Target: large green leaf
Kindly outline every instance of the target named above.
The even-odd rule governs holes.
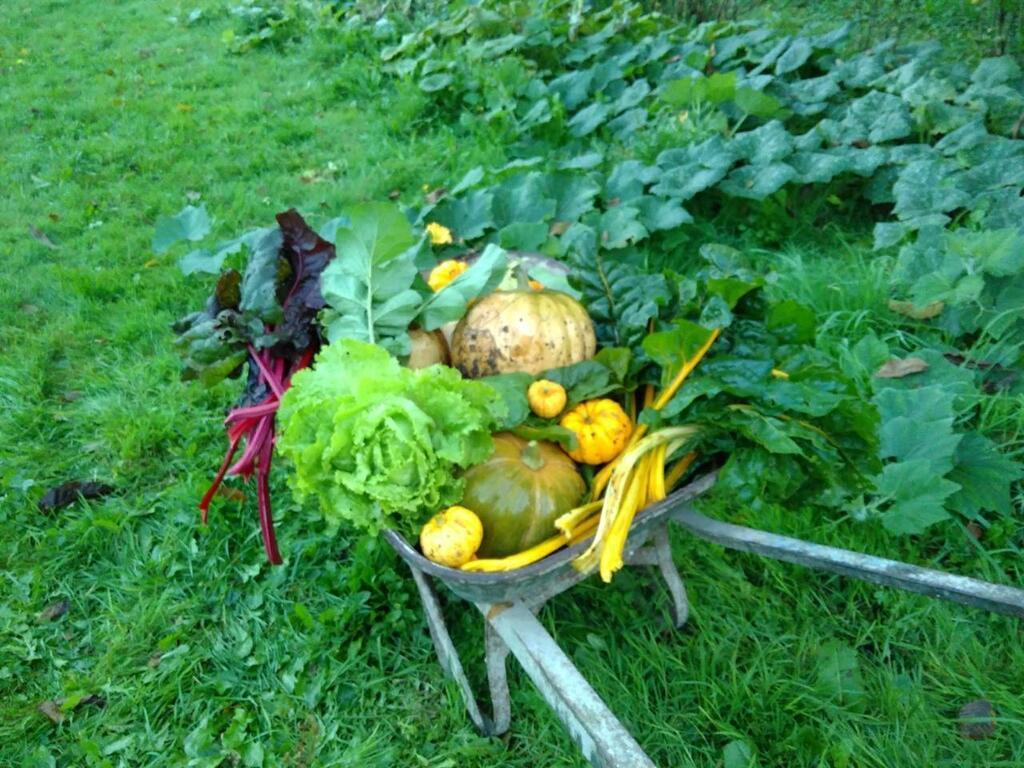
[[[919,458],[886,465],[882,473],[876,480],[877,491],[889,505],[882,515],[882,524],[889,532],[897,534],[919,534],[934,524],[950,518],[944,506],[948,498],[960,489],[959,485],[936,473],[928,459]]]
[[[555,215],[557,208],[557,200],[550,196],[547,188],[545,175],[539,172],[528,172],[510,176],[493,189],[493,198],[492,207],[495,223],[499,228],[514,223],[530,223],[548,220]]]
[[[976,518],[983,512],[993,512],[1006,516],[1013,514],[1011,499],[1011,486],[1024,476],[1024,469],[1021,464],[1000,453],[994,442],[976,432],[968,432],[957,447],[955,458],[956,464],[947,477],[960,486],[960,490],[950,497],[948,505],[968,518]]]
[[[570,222],[576,221],[593,208],[595,199],[601,190],[600,185],[593,175],[570,173],[555,173],[547,176],[546,194],[557,202],[554,214],[555,221]]]
[[[493,210],[494,196],[491,191],[484,189],[474,189],[459,197],[455,197],[444,200],[433,210],[433,219],[450,229],[457,237],[469,240],[477,238],[495,225]]]
[[[335,239],[337,256],[322,274],[322,294],[332,311],[327,316],[326,328],[329,341],[348,338],[379,344],[400,355],[408,354],[408,327],[420,308],[423,297],[411,287],[418,274],[415,258],[414,238],[408,221],[395,206],[386,204],[366,204],[349,209],[350,226],[338,229]]]
[[[606,202],[626,202],[634,200],[642,195],[646,186],[658,179],[658,168],[646,165],[638,160],[625,160],[614,166],[606,179],[603,195]]]
[[[797,173],[793,167],[782,162],[760,165],[750,165],[741,167],[731,172],[727,178],[720,183],[719,188],[725,193],[732,196],[760,200],[777,191],[796,177]]]
[[[639,220],[640,212],[638,208],[627,205],[618,205],[602,213],[599,226],[600,238],[602,247],[610,249],[617,249],[622,248],[646,237],[649,232]]]
[[[891,458],[899,461],[918,460],[926,461],[935,475],[944,476],[953,466],[955,450],[963,436],[954,431],[954,394],[940,385],[929,385],[911,389],[886,388],[879,391],[874,398],[882,419],[879,453],[884,458]]]
[[[793,152],[794,144],[793,138],[780,121],[774,120],[755,129],[738,135],[733,141],[731,145],[737,156],[757,165],[764,165],[774,163],[785,159]]]
[[[896,204],[894,210],[903,220],[932,213],[950,211],[963,206],[970,200],[969,195],[960,188],[953,173],[955,169],[951,164],[937,159],[914,161],[902,170],[893,188]]]
[[[596,130],[605,123],[612,111],[611,105],[599,102],[594,102],[576,113],[567,125],[571,135],[578,138],[586,136]]]
[[[719,182],[726,174],[738,157],[736,150],[716,136],[700,144],[681,149],[667,150],[658,156],[658,164],[663,170],[662,176],[651,190],[657,194],[667,197],[674,197],[684,201]]]
[[[795,71],[805,64],[811,56],[813,51],[810,41],[802,37],[796,37],[792,42],[787,49],[777,60],[775,66],[775,74],[782,75]]]

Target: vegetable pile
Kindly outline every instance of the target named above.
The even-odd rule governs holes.
[[[526,565],[570,542],[594,537],[578,567],[598,570],[607,581],[620,566],[630,525],[639,508],[662,498],[690,473],[718,467],[722,485],[753,500],[774,483],[773,498],[815,499],[823,488],[847,497],[864,489],[874,456],[874,414],[852,385],[809,346],[808,313],[797,305],[766,303],[758,279],[722,248],[705,249],[706,267],[688,279],[665,272],[648,275],[674,285],[644,320],[647,330],[632,347],[596,343],[617,331],[611,316],[587,312],[584,283],[574,274],[554,270],[540,254],[510,254],[494,244],[452,260],[436,227],[416,238],[407,218],[390,204],[356,207],[330,224],[334,244],[309,230],[294,212],[280,216],[281,228],[247,240],[251,255],[243,277],[226,270],[206,310],[178,323],[188,374],[212,383],[248,364],[248,386],[239,406],[228,414],[229,451],[213,487],[226,475],[258,471],[258,491],[267,555],[278,561],[266,481],[273,446],[288,463],[290,483],[298,498],[316,501],[329,532],[344,526],[374,534],[385,527],[420,536],[430,557],[473,571],[501,571]],[[413,340],[422,334],[443,349],[420,368]],[[538,264],[560,291],[526,277]],[[229,463],[244,440],[242,461]],[[241,287],[233,298],[224,294],[231,284]],[[606,296],[611,305],[623,299],[614,291]],[[291,308],[300,296],[303,315]]]

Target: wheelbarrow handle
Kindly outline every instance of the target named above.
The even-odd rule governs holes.
[[[688,502],[671,513],[673,521],[700,538],[714,542],[731,549],[754,553],[775,559],[883,585],[1024,618],[1024,590],[847,550],[822,545],[712,519],[696,512]]]

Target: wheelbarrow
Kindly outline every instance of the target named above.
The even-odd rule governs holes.
[[[471,573],[441,566],[426,559],[399,534],[389,530],[384,536],[410,568],[426,613],[429,630],[440,664],[458,686],[472,721],[484,735],[499,735],[509,730],[511,710],[505,660],[511,652],[564,725],[586,759],[599,768],[654,768],[654,764],[535,617],[543,604],[589,576],[576,570],[571,562],[590,544],[588,539],[526,567],[505,573]],[[696,512],[692,503],[714,485],[715,474],[703,475],[635,516],[623,557],[627,566],[656,566],[672,600],[672,616],[677,629],[686,625],[689,603],[684,583],[672,561],[667,525],[675,523],[694,535],[726,547],[976,607],[1024,617],[1024,590],[822,545],[715,520]],[[432,581],[439,580],[455,595],[474,604],[484,617],[486,670],[491,706],[488,713],[477,702],[449,633]]]

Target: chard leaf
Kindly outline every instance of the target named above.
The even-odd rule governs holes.
[[[281,255],[288,265],[289,280],[280,293],[282,297],[282,321],[275,330],[276,341],[273,349],[277,356],[290,360],[296,360],[319,340],[315,319],[325,303],[321,290],[321,276],[335,255],[335,247],[315,233],[294,209],[276,215],[282,236]]]
[[[669,382],[682,367],[711,337],[712,331],[702,326],[684,319],[679,319],[671,330],[661,331],[649,334],[643,340],[643,348],[647,355],[663,369],[662,378],[663,382]]]
[[[607,345],[632,347],[638,344],[646,332],[648,323],[671,298],[668,282],[663,275],[648,273],[624,261],[612,260],[598,248],[596,234],[592,228],[580,223],[566,232],[567,256],[574,269],[569,283],[580,292],[597,331],[599,345]]]
[[[274,229],[269,231],[255,242],[250,253],[248,262],[242,279],[240,309],[245,312],[261,319],[267,323],[277,323],[283,317],[278,295],[278,278],[281,272],[281,249],[284,242],[284,236],[280,229]]]

